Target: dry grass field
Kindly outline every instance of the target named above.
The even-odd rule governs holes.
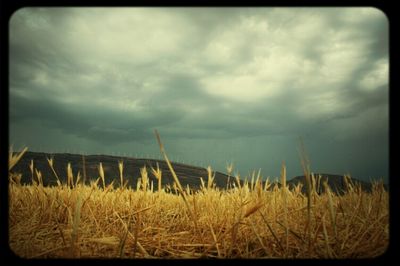
[[[307,182],[307,193],[302,195],[300,185],[290,191],[286,185],[286,167],[282,164],[281,175],[282,187],[275,186],[271,189],[271,183],[260,183],[260,177],[247,181],[244,185],[239,182],[228,190],[220,190],[214,186],[211,168],[207,180],[202,180],[202,188],[195,192],[180,186],[179,177],[174,175],[175,182],[169,189],[165,187],[155,191],[147,179],[150,174],[162,180],[162,172],[156,169],[142,169],[140,179],[135,189],[104,184],[104,173],[99,163],[99,178],[90,185],[82,185],[69,167],[67,185],[59,182],[57,186],[46,187],[41,184],[41,174],[32,168],[33,185],[21,185],[19,175],[12,172],[12,168],[23,155],[24,151],[18,154],[10,152],[9,162],[9,245],[18,256],[25,258],[371,258],[383,254],[389,243],[389,212],[388,193],[381,183],[375,183],[371,192],[366,192],[346,179],[349,190],[343,195],[337,195],[329,191],[317,195],[315,186],[317,177],[312,175],[303,161]],[[172,167],[158,136],[161,151],[174,174]],[[124,185],[123,166],[119,164],[121,183]],[[54,163],[49,159],[49,168]]]

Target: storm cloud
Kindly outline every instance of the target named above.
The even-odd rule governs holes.
[[[24,8],[17,11],[10,20],[10,143],[17,147],[27,146],[32,149],[50,152],[77,151],[89,154],[106,153],[159,156],[153,130],[158,129],[170,155],[174,159],[204,166],[209,164],[222,172],[227,162],[233,161],[242,176],[260,168],[265,176],[278,177],[280,164],[286,160],[289,175],[300,175],[301,170],[297,148],[299,136],[303,138],[310,156],[312,171],[342,174],[346,173],[365,179],[383,177],[388,180],[388,131],[389,127],[388,94],[388,22],[383,12],[373,8]]]

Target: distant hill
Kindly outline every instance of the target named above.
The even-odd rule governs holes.
[[[156,168],[158,164],[162,172],[162,186],[174,183],[172,175],[165,161],[160,160],[124,157],[105,155],[84,155],[87,181],[85,179],[86,184],[99,177],[98,166],[101,161],[105,174],[105,184],[109,184],[114,180],[114,184],[118,186],[120,182],[119,175],[118,162],[122,160],[124,163],[124,179],[128,181],[128,186],[135,187],[140,174],[140,168],[147,167],[150,183],[152,180],[155,191],[158,187],[158,182],[151,172],[151,167]],[[56,185],[56,179],[52,171],[47,162],[47,158],[54,158],[54,167],[62,182],[66,182],[67,170],[67,164],[70,163],[75,177],[79,171],[83,180],[83,159],[82,155],[64,153],[56,154],[52,154],[28,151],[14,167],[11,172],[22,173],[21,183],[31,184],[31,174],[29,166],[32,159],[34,162],[34,167],[41,171],[44,185]],[[201,176],[206,183],[208,174],[205,168],[179,163],[171,163],[183,187],[188,185],[195,190],[199,188],[201,183],[200,178]],[[346,190],[343,175],[321,174],[316,173],[315,176],[322,175],[318,193],[322,193],[324,190],[322,182],[327,180],[332,191],[341,195]],[[215,180],[216,186],[222,189],[226,188],[229,178],[231,184],[235,183],[235,178],[231,176],[230,179],[226,174],[216,171],[215,174]],[[302,192],[306,194],[306,184],[304,176],[297,176],[291,179],[288,179],[287,184],[290,189],[294,188],[297,184],[302,183]],[[353,183],[360,183],[364,191],[371,191],[372,185],[371,183],[352,178]],[[271,189],[275,186],[281,186],[280,182],[273,182]],[[388,189],[387,184],[384,188]]]
[[[118,163],[121,159],[124,163],[123,178],[129,180],[128,185],[135,187],[140,174],[140,168],[146,166],[150,182],[153,181],[154,189],[157,189],[158,182],[151,172],[151,167],[156,168],[158,164],[162,172],[162,185],[170,184],[174,183],[172,175],[165,161],[149,159],[133,158],[104,155],[85,155],[85,162],[86,176],[87,178],[86,183],[88,184],[90,179],[94,180],[99,177],[98,166],[101,161],[105,174],[105,183],[108,184],[115,180],[114,184],[119,185],[120,181]],[[65,182],[67,178],[67,164],[70,163],[75,177],[79,171],[83,179],[83,159],[82,155],[64,153],[58,154],[52,154],[36,152],[26,152],[19,162],[15,165],[11,172],[22,173],[21,183],[31,184],[31,174],[29,166],[32,159],[34,162],[34,167],[41,171],[44,185],[56,185],[56,178],[48,164],[47,158],[54,158],[54,167],[61,181]],[[183,187],[187,185],[194,189],[199,188],[201,184],[200,177],[207,183],[208,171],[204,168],[178,163],[171,162],[173,167]],[[228,181],[228,175],[219,172],[215,172],[215,182],[218,187],[225,188]],[[229,178],[233,183],[233,177]]]
[[[316,183],[318,180],[317,176],[321,176],[321,179],[319,181],[319,185],[317,182],[316,187],[317,193],[323,193],[325,190],[323,183],[327,181],[330,188],[334,193],[339,194],[343,194],[347,190],[346,187],[343,175],[339,175],[320,173],[313,173],[316,178]],[[304,193],[306,193],[306,180],[305,176],[296,176],[287,182],[289,187],[289,188],[293,188],[300,183],[303,184],[302,191]],[[372,188],[372,184],[370,182],[366,182],[355,178],[351,178],[351,182],[355,185],[360,184],[363,191],[371,192]],[[388,190],[388,186],[385,184],[384,186],[386,190]]]

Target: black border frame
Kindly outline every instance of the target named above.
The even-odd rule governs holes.
[[[399,177],[393,176],[392,166],[393,167],[397,149],[393,136],[398,136],[397,127],[393,121],[395,116],[396,100],[395,94],[398,86],[396,72],[399,58],[396,47],[400,47],[395,37],[398,32],[398,17],[396,13],[395,1],[356,1],[352,0],[344,1],[325,0],[319,1],[314,0],[290,1],[286,0],[280,1],[276,0],[259,2],[247,1],[241,4],[237,2],[226,3],[213,1],[172,2],[168,4],[157,1],[136,1],[129,3],[119,0],[104,2],[95,1],[61,0],[48,2],[42,0],[36,1],[18,0],[2,0],[0,4],[0,18],[1,24],[0,33],[1,63],[0,67],[1,73],[0,83],[1,119],[3,126],[0,130],[0,150],[1,154],[0,167],[1,171],[0,180],[0,264],[4,265],[15,264],[24,264],[28,265],[35,264],[45,265],[54,264],[67,265],[76,264],[115,265],[159,264],[168,263],[174,264],[231,263],[249,263],[279,265],[291,265],[295,264],[318,265],[393,265],[400,262],[399,255],[400,251],[397,247],[399,240],[399,221],[397,217],[397,206],[400,202],[398,198],[400,193],[398,182]],[[9,34],[9,20],[14,12],[23,7],[35,7],[33,6],[52,7],[129,7],[141,6],[145,7],[192,6],[216,7],[220,6],[241,7],[360,7],[364,6],[377,8],[386,14],[389,22],[389,127],[389,178],[390,236],[389,246],[386,252],[377,258],[365,259],[342,259],[338,260],[328,259],[302,259],[290,260],[286,259],[260,260],[256,259],[194,260],[171,259],[167,260],[150,260],[146,259],[126,260],[112,259],[108,260],[90,259],[39,259],[31,260],[20,258],[13,253],[8,244],[8,170],[9,124],[9,83],[9,44],[8,40]]]

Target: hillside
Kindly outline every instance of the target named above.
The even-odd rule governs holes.
[[[341,194],[347,190],[343,175],[338,175],[321,173],[317,173],[313,175],[317,178],[315,186],[318,193],[323,193],[325,190],[323,183],[327,181],[330,188],[333,192],[337,194]],[[305,176],[297,176],[288,181],[289,188],[293,188],[299,183],[303,184],[302,191],[304,193],[306,193],[306,180]],[[372,191],[372,183],[363,181],[355,178],[351,178],[351,182],[355,185],[360,184],[363,191],[370,192]],[[388,191],[388,185],[384,184],[384,188]],[[322,176],[318,183],[318,176]]]
[[[124,179],[128,179],[128,186],[136,186],[137,180],[140,176],[140,168],[146,166],[150,182],[153,181],[154,187],[157,190],[157,180],[151,173],[151,167],[156,168],[158,164],[162,172],[162,185],[173,184],[173,177],[165,161],[149,159],[132,158],[103,155],[88,155],[84,157],[86,173],[87,178],[86,183],[89,183],[89,178],[96,179],[99,177],[98,166],[101,161],[105,174],[105,183],[108,184],[115,180],[114,184],[119,185],[119,175],[118,162],[122,160],[124,163]],[[56,185],[56,179],[52,171],[47,162],[47,158],[54,158],[54,166],[55,170],[62,182],[65,182],[67,175],[67,164],[70,163],[75,177],[79,171],[83,179],[83,159],[82,155],[70,154],[65,153],[50,155],[52,154],[33,152],[27,152],[13,169],[13,172],[22,174],[21,182],[27,184],[31,183],[31,174],[29,166],[32,159],[34,162],[34,167],[41,171],[44,185]],[[200,187],[200,176],[207,182],[207,169],[199,167],[173,162],[171,163],[183,186],[189,185],[191,188],[196,189]],[[225,188],[228,180],[228,175],[219,172],[215,172],[215,182],[218,188]]]
[[[151,172],[151,167],[156,168],[158,164],[162,172],[162,185],[173,184],[173,180],[172,175],[165,161],[159,160],[123,157],[104,155],[85,155],[85,167],[87,180],[84,181],[87,185],[91,180],[99,178],[98,166],[101,161],[105,174],[105,184],[109,184],[114,180],[114,184],[119,185],[119,177],[118,162],[122,160],[124,163],[124,177],[128,182],[128,186],[135,187],[140,174],[140,168],[147,167],[150,182],[153,181],[154,189],[157,189],[157,181]],[[34,167],[41,171],[44,185],[56,185],[56,179],[52,171],[47,162],[47,158],[54,158],[54,167],[62,182],[66,182],[67,170],[67,164],[70,163],[75,177],[79,171],[83,180],[84,175],[83,166],[83,159],[82,155],[64,153],[60,154],[53,154],[34,152],[26,152],[25,154],[13,169],[13,172],[22,174],[21,182],[27,184],[31,184],[31,174],[29,166],[32,159],[34,162]],[[207,169],[195,166],[179,163],[172,162],[173,167],[182,185],[186,187],[188,185],[193,189],[198,189],[201,183],[200,177],[207,182]],[[319,193],[325,191],[322,184],[326,179],[333,192],[340,194],[347,190],[342,175],[324,174],[318,174],[314,176],[322,175],[320,185],[316,184]],[[297,176],[288,179],[287,183],[289,188],[293,188],[300,183],[302,184],[302,192],[306,193],[305,176]],[[227,187],[228,175],[217,171],[215,174],[215,182],[217,187],[222,189]],[[371,183],[352,178],[354,184],[360,183],[364,191],[371,191],[372,185]],[[234,176],[229,178],[231,185],[234,181]],[[384,189],[389,190],[386,184]],[[280,187],[280,182],[275,183]],[[273,189],[273,184],[270,189]]]

